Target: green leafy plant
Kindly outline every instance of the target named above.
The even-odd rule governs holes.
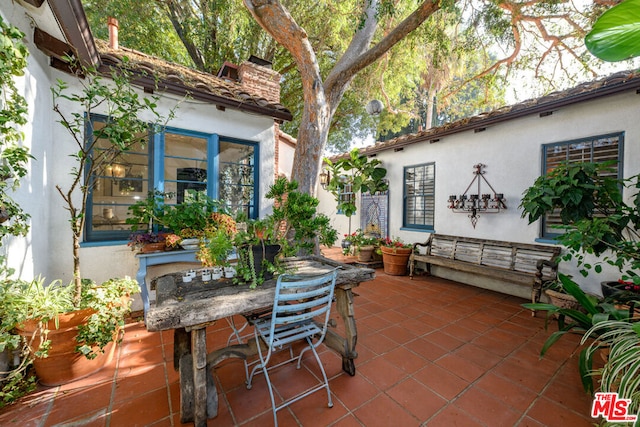
[[[337,232],[330,224],[330,220],[326,215],[317,213],[318,199],[308,194],[297,191],[298,185],[296,181],[287,181],[286,178],[281,177],[276,180],[267,193],[266,197],[274,200],[274,207],[269,219],[271,227],[270,234],[272,242],[282,245],[282,256],[290,256],[313,253],[317,240],[321,245],[332,246],[337,239]]]
[[[226,209],[220,201],[210,198],[203,194],[198,194],[197,197],[176,205],[164,205],[161,214],[160,224],[165,228],[172,231],[184,238],[189,238],[196,237],[194,231],[197,230],[205,230],[211,221],[211,215],[215,212],[226,213]]]
[[[232,237],[222,229],[218,229],[211,233],[207,233],[205,239],[200,244],[200,249],[196,257],[202,262],[204,266],[210,267],[217,266],[225,266],[229,264],[228,259],[234,248]]]
[[[600,392],[617,392],[620,398],[631,399],[631,404],[628,408],[628,413],[637,414],[640,407],[640,322],[631,323],[617,320],[608,320],[596,323],[586,332],[581,342],[584,346],[588,341],[589,337],[595,335],[599,338],[591,342],[587,349],[588,356],[590,360],[597,350],[608,351],[606,363],[602,369],[590,373],[601,375]]]
[[[585,277],[592,268],[598,273],[602,271],[601,261],[591,264],[586,261],[586,254],[602,257],[602,261],[617,268],[636,283],[640,283],[640,278],[637,273],[640,268],[640,174],[625,180],[610,177],[610,163],[572,163],[561,165],[536,180],[532,186],[525,191],[520,206],[523,210],[522,217],[528,217],[529,224],[554,211],[558,212],[563,224],[560,228],[563,233],[556,238],[557,242],[567,247],[568,252],[563,256],[564,260],[576,259]],[[625,203],[622,191],[623,187],[631,191],[630,203]]]
[[[21,350],[24,365],[20,368],[26,367],[30,357],[46,357],[51,342],[47,339],[48,330],[46,325],[52,320],[58,329],[58,319],[60,314],[74,311],[76,307],[73,300],[75,288],[72,284],[63,285],[58,279],[46,285],[42,278],[30,281],[4,279],[0,288],[2,304],[0,308],[0,317],[2,321],[2,328],[0,332],[0,349],[16,349]],[[124,325],[124,321],[130,310],[130,300],[128,296],[139,290],[138,282],[128,277],[109,280],[99,285],[87,280],[83,281],[81,309],[90,309],[94,311],[86,324],[79,326],[76,351],[92,359],[104,351],[104,347],[115,339],[118,332]],[[37,325],[34,336],[21,342],[16,332],[16,328],[30,320],[36,320]],[[42,336],[42,340],[36,340],[35,335]]]
[[[23,76],[27,64],[28,50],[23,41],[25,35],[17,28],[4,22],[1,16],[0,19],[0,79],[0,246],[2,246],[4,236],[9,235],[21,236],[27,234],[29,216],[12,198],[10,193],[19,187],[20,179],[27,174],[26,164],[32,157],[26,147],[21,144],[23,135],[19,128],[27,122],[28,107],[25,99],[20,93],[15,83],[15,77]]]
[[[164,202],[166,198],[171,197],[171,193],[166,193],[156,190],[147,192],[147,197],[138,201],[128,207],[128,215],[125,222],[130,225],[133,232],[140,230],[153,231],[154,224],[162,226],[164,221]]]
[[[547,312],[545,327],[554,314],[557,314],[558,329],[549,336],[541,348],[540,354],[543,358],[551,346],[568,333],[580,333],[587,337],[597,339],[595,332],[591,332],[587,335],[585,334],[594,324],[611,319],[622,321],[629,321],[627,310],[617,308],[614,304],[603,301],[596,296],[586,294],[574,280],[563,274],[559,274],[559,279],[565,292],[575,298],[579,305],[580,309],[564,308],[545,303],[528,303],[521,305],[527,309]],[[593,380],[591,376],[592,366],[592,359],[586,347],[580,353],[579,367],[583,385],[586,391],[593,392]]]
[[[94,183],[94,176],[136,145],[144,145],[148,139],[149,131],[165,125],[174,115],[174,109],[165,118],[157,109],[158,95],[141,97],[131,84],[134,75],[127,69],[127,59],[125,58],[122,65],[113,69],[107,81],[95,68],[83,66],[71,58],[67,58],[78,76],[76,81],[82,88],[77,91],[71,91],[69,84],[60,79],[52,89],[53,109],[59,118],[59,122],[68,132],[77,148],[72,156],[76,164],[70,169],[71,183],[64,189],[59,185],[55,186],[63,200],[70,217],[70,225],[73,241],[72,250],[75,291],[74,300],[76,307],[81,303],[82,280],[80,265],[80,244],[84,231],[89,195]],[[99,112],[107,116],[103,127],[93,129],[89,137],[85,136],[86,118],[95,112]],[[60,104],[61,99],[75,104],[79,111],[71,111]],[[147,123],[137,118],[143,114],[153,117],[152,123]]]
[[[388,185],[385,179],[387,170],[381,166],[382,162],[376,158],[371,159],[364,155],[360,154],[358,149],[354,148],[347,157],[340,158],[334,162],[327,158],[324,161],[330,171],[331,177],[327,190],[333,194],[337,203],[337,209],[341,211],[349,218],[357,212],[356,199],[351,195],[361,192],[365,192],[374,193],[388,190]],[[349,194],[349,198],[344,196]]]
[[[280,176],[270,188],[266,196],[274,201],[273,213],[261,219],[247,221],[244,229],[238,230],[234,238],[238,256],[237,275],[234,279],[237,283],[248,283],[254,287],[264,282],[266,276],[275,273],[280,273],[284,270],[278,261],[283,257],[308,254],[312,253],[316,246],[316,242],[330,246],[337,240],[337,231],[331,227],[329,218],[325,215],[316,213],[319,200],[307,194],[296,191],[299,185]],[[254,262],[255,255],[253,250],[256,246],[263,255],[260,268],[256,269]],[[267,255],[274,246],[278,247],[278,253],[273,263],[268,259]]]
[[[585,37],[585,44],[589,51],[595,56],[606,61],[612,62],[625,60],[640,55],[640,0],[626,0],[603,13],[597,20],[592,29]]]

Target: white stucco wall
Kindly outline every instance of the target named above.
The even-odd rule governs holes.
[[[27,166],[30,171],[29,175],[22,179],[20,191],[13,194],[14,200],[31,215],[31,223],[38,225],[37,230],[32,232],[25,238],[6,238],[1,249],[7,256],[9,266],[16,269],[16,274],[27,279],[46,273],[51,262],[55,262],[46,246],[37,242],[49,242],[50,238],[48,231],[50,223],[49,209],[47,209],[49,197],[46,190],[50,183],[46,171],[50,165],[50,161],[45,154],[45,145],[40,143],[51,139],[53,118],[51,106],[49,59],[36,48],[33,42],[33,29],[25,9],[12,2],[1,2],[0,13],[5,21],[19,28],[25,35],[23,40],[29,49],[28,66],[24,76],[15,79],[21,95],[25,97],[28,105],[28,124],[21,129],[24,134],[23,144],[30,149],[30,154],[34,157]]]
[[[634,91],[624,94],[611,96],[556,110],[551,116],[540,117],[536,114],[491,126],[482,132],[467,131],[441,138],[438,142],[412,144],[397,152],[392,149],[378,153],[377,157],[387,169],[390,186],[389,197],[389,234],[409,242],[426,241],[429,233],[402,229],[403,189],[403,167],[435,161],[435,212],[434,227],[436,233],[536,244],[540,226],[538,222],[528,225],[526,219],[521,218],[520,200],[523,193],[541,173],[541,145],[624,131],[624,176],[629,177],[640,173],[640,122],[637,118],[640,110],[640,99]],[[473,178],[473,166],[478,163],[486,164],[485,177],[498,193],[504,193],[508,209],[498,214],[481,214],[475,229],[466,214],[452,212],[446,205],[450,194],[462,194]],[[341,235],[347,232],[347,221],[343,215],[335,215],[335,201],[332,195],[318,186],[320,210],[334,218],[333,224]],[[598,292],[600,280],[618,279],[619,274],[613,271],[606,271],[602,275],[592,274],[586,279],[580,278],[580,284],[589,291]],[[560,268],[567,273],[577,275],[575,268],[563,262]],[[352,231],[360,227],[359,211],[352,219]],[[482,190],[489,188],[483,183]]]
[[[21,277],[28,280],[39,275],[45,276],[47,282],[58,278],[65,282],[72,280],[72,242],[68,213],[64,208],[62,199],[56,190],[56,184],[66,189],[70,180],[69,172],[75,164],[70,156],[77,150],[69,133],[56,121],[60,118],[53,112],[50,88],[59,79],[68,82],[73,92],[80,89],[74,77],[56,70],[48,66],[49,59],[33,44],[33,29],[24,8],[12,2],[1,2],[0,10],[4,20],[20,28],[26,35],[25,39],[30,52],[28,68],[25,77],[18,79],[18,85],[29,106],[29,122],[24,128],[25,138],[24,143],[29,147],[34,158],[29,165],[29,172],[15,198],[31,217],[31,229],[27,237],[10,238],[0,250],[6,250],[10,264]],[[259,146],[259,211],[261,216],[271,211],[271,203],[264,196],[273,182],[274,172],[274,128],[272,118],[227,109],[223,112],[211,105],[196,101],[184,100],[179,105],[176,116],[168,125],[177,128],[257,142]],[[138,264],[133,252],[124,244],[112,246],[81,247],[81,263],[83,276],[100,282],[112,277],[135,276]],[[164,98],[159,105],[164,114],[182,99],[172,95]],[[82,113],[77,106],[61,101],[60,105],[69,114],[75,111]],[[143,121],[151,117],[141,117]]]

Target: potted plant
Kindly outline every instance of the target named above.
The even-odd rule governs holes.
[[[43,278],[30,281],[3,281],[2,298],[3,304],[0,310],[3,322],[14,327],[16,332],[24,338],[28,355],[32,358],[39,381],[45,385],[59,385],[93,373],[109,361],[113,354],[114,344],[121,339],[125,318],[130,310],[130,295],[140,289],[136,281],[129,278],[107,280],[99,286],[88,280],[83,281],[81,305],[77,307],[74,302],[74,283],[64,285],[58,280],[45,286]]]
[[[297,191],[298,183],[282,177],[276,179],[265,196],[274,201],[273,212],[262,219],[247,221],[246,227],[238,231],[234,239],[238,257],[235,281],[239,283],[249,283],[251,287],[256,287],[274,274],[282,271],[279,260],[284,257],[311,254],[317,247],[318,243],[329,246],[333,245],[337,239],[337,231],[331,227],[329,218],[325,215],[317,213],[318,199]]]
[[[542,358],[551,346],[568,333],[583,333],[583,339],[599,339],[595,331],[589,331],[595,323],[609,319],[629,322],[627,310],[618,309],[612,304],[596,296],[585,293],[575,281],[563,274],[559,274],[559,278],[563,291],[573,297],[577,302],[577,307],[571,306],[542,303],[527,303],[522,306],[532,310],[548,311],[547,320],[553,317],[557,318],[558,329],[549,336],[541,348],[540,355]],[[588,349],[584,347],[581,351],[579,368],[584,388],[589,392],[593,391],[592,367],[593,363]]]
[[[239,230],[234,237],[234,243],[237,253],[237,264],[235,268],[235,276],[234,281],[237,283],[249,283],[250,287],[254,288],[273,277],[274,273],[281,272],[278,264],[281,248],[279,236],[272,234],[273,229],[271,225],[272,217],[268,215],[265,219],[247,220],[244,228]]]
[[[409,258],[412,252],[412,245],[407,244],[398,238],[391,239],[388,237],[380,240],[379,252],[381,252],[383,260],[383,266],[385,274],[394,275],[406,275]]]
[[[631,323],[617,320],[607,320],[595,323],[585,334],[581,342],[582,345],[586,345],[588,336],[597,335],[598,339],[591,342],[587,349],[588,359],[592,359],[595,352],[599,350],[606,354],[606,360],[604,366],[593,374],[600,374],[600,392],[617,392],[620,399],[629,399],[630,403],[626,410],[628,414],[637,414],[640,407],[640,363],[640,322]]]
[[[151,253],[164,251],[167,246],[166,240],[167,238],[167,233],[158,233],[150,231],[137,231],[130,234],[128,245],[133,250],[137,250],[141,253]]]
[[[374,252],[380,240],[378,238],[365,234],[362,229],[357,229],[352,235],[352,244],[354,245],[355,251],[358,261],[363,262],[367,262],[371,261]]]
[[[235,220],[228,214],[220,212],[214,212],[209,215],[207,224],[204,228],[203,233],[203,239],[201,239],[196,257],[202,262],[205,267],[213,267],[215,272],[221,272],[222,268],[229,265],[229,257],[233,251],[234,247],[233,242],[237,229]]]

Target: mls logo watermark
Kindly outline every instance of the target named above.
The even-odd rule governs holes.
[[[594,419],[602,415],[607,422],[635,422],[637,419],[637,415],[627,413],[632,399],[620,399],[617,393],[613,392],[603,393],[598,391],[595,395],[591,411],[591,415]]]

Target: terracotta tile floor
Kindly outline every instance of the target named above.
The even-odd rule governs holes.
[[[578,335],[568,336],[559,341],[542,361],[537,357],[542,344],[551,331],[545,331],[543,315],[534,318],[520,306],[523,300],[437,278],[388,276],[378,269],[376,279],[357,288],[355,301],[358,336],[357,373],[353,378],[341,371],[341,359],[326,348],[322,353],[334,398],[334,408],[326,408],[326,394],[318,392],[277,413],[280,426],[492,426],[592,426],[596,420],[589,419],[591,400],[582,390],[577,370]],[[142,322],[127,324],[125,338],[112,363],[102,371],[82,380],[59,387],[43,388],[0,412],[0,426],[180,426],[178,374],[173,370],[172,333],[149,333]],[[273,423],[265,380],[259,375],[250,391],[244,385],[244,371],[241,362],[229,359],[216,368],[216,380],[220,394],[219,416],[209,421],[209,425],[232,426],[265,426]],[[294,365],[287,365],[272,376],[276,388],[281,395],[291,394],[289,376],[299,375],[304,383],[312,379],[318,369],[311,364],[304,364],[303,372],[296,371]],[[208,342],[212,348],[222,345],[230,329],[225,321],[208,329]]]

